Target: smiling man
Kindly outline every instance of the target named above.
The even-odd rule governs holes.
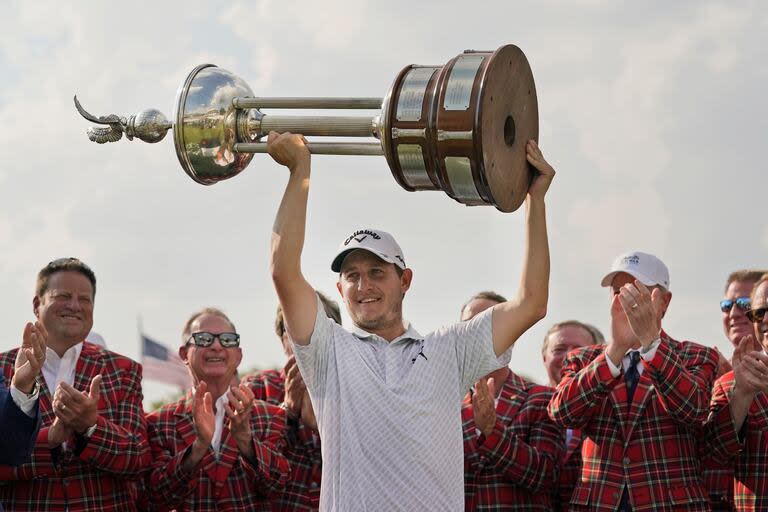
[[[501,303],[468,321],[449,325],[423,337],[403,317],[403,301],[414,276],[400,247],[390,234],[377,229],[359,229],[345,237],[330,266],[338,276],[337,287],[354,325],[348,331],[327,318],[317,295],[300,271],[310,174],[310,154],[301,135],[270,133],[267,149],[277,162],[289,168],[290,175],[275,222],[272,238],[272,275],[299,366],[315,409],[322,445],[323,468],[320,510],[399,511],[460,510],[464,509],[462,436],[460,412],[463,397],[476,380],[499,367],[496,357],[511,347],[521,334],[545,315],[548,295],[549,263],[544,197],[555,173],[533,140],[527,143],[527,157],[537,172],[526,198],[526,241],[523,272],[518,293],[512,300]]]
[[[187,365],[195,385],[183,398],[152,413],[147,418],[153,461],[147,498],[154,510],[229,511],[270,511],[269,497],[283,488],[288,477],[288,463],[281,452],[285,424],[283,410],[256,400],[247,385],[237,385],[237,368],[241,361],[240,336],[227,316],[217,308],[206,308],[191,315],[184,327],[179,355]]]
[[[75,258],[62,258],[51,262],[38,273],[33,312],[47,333],[47,350],[41,373],[38,379],[41,426],[30,462],[15,469],[0,468],[0,479],[9,481],[0,486],[0,501],[9,510],[40,511],[135,511],[134,482],[149,465],[150,456],[142,407],[141,366],[132,360],[84,341],[92,326],[96,285],[95,274],[86,264]],[[0,364],[9,380],[17,354],[15,350],[0,355]]]

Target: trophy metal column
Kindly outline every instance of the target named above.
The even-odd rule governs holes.
[[[377,138],[378,142],[309,142],[311,154],[356,155],[384,155],[396,181],[406,190],[441,190],[464,205],[492,205],[504,212],[515,211],[524,200],[532,175],[525,153],[526,140],[538,138],[538,108],[532,72],[524,53],[514,45],[505,45],[494,51],[466,51],[441,66],[409,65],[400,72],[384,98],[258,98],[241,78],[212,64],[200,65],[191,71],[177,93],[172,124],[159,110],[148,109],[129,117],[110,116],[96,117],[86,112],[75,97],[76,108],[88,121],[109,126],[88,129],[88,138],[99,143],[118,141],[124,134],[152,143],[162,140],[172,127],[177,156],[185,172],[197,182],[207,185],[235,176],[249,164],[255,153],[266,153],[266,143],[260,140],[271,131],[300,133],[312,137],[356,137]],[[261,109],[360,109],[377,111],[376,115],[358,116],[279,115],[263,113]]]

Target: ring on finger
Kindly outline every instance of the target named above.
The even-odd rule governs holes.
[[[640,306],[636,303],[634,303],[633,305],[632,303],[631,309],[636,309]]]

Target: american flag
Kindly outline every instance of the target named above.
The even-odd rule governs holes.
[[[184,391],[192,386],[192,379],[185,364],[177,354],[162,344],[150,338],[141,333],[142,347],[142,355],[143,377],[177,386]]]

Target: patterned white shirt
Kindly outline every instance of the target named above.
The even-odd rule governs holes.
[[[359,329],[349,332],[326,317],[318,297],[315,327],[308,346],[294,345],[296,359],[314,405],[321,439],[323,460],[320,511],[459,511],[464,509],[463,441],[460,412],[463,398],[475,380],[501,367],[493,350],[491,311],[482,313],[471,320],[444,327],[423,337],[410,326],[403,335],[390,342]]]

